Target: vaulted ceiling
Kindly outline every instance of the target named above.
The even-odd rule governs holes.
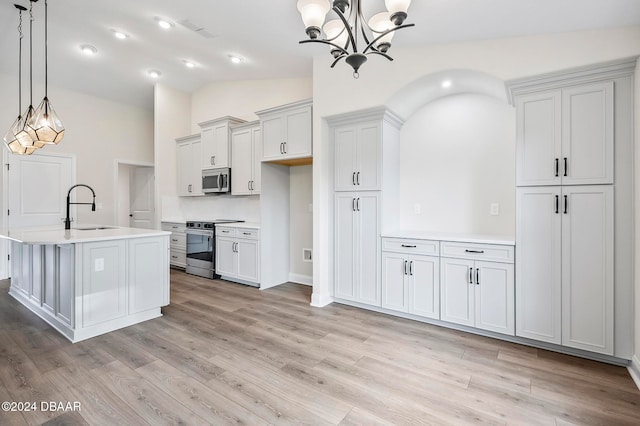
[[[159,70],[162,74],[157,81],[188,92],[214,81],[298,77],[311,77],[312,57],[327,54],[327,67],[331,63],[327,47],[316,45],[299,45],[298,41],[307,37],[294,0],[107,0],[48,0],[49,12],[49,84],[148,108],[152,108],[154,79],[149,77],[148,70]],[[408,21],[417,27],[399,32],[394,39],[394,48],[440,43],[636,25],[640,25],[640,1],[634,0],[416,0],[410,5]],[[29,6],[28,0],[3,0],[0,4],[0,73],[17,76],[18,15],[13,3]],[[34,6],[34,79],[42,81],[44,0],[39,0]],[[384,9],[384,0],[362,0],[366,17]],[[82,54],[80,47],[83,43],[95,46],[98,53],[91,57]],[[159,17],[173,23],[172,29],[164,30],[156,24]],[[244,60],[238,64],[230,63],[229,55],[236,55]],[[113,36],[116,30],[129,35],[124,41]],[[24,13],[24,29],[28,35],[28,13]],[[24,37],[24,52],[28,53],[29,37]],[[196,67],[188,69],[184,61],[192,61]],[[29,63],[24,56],[25,77]]]

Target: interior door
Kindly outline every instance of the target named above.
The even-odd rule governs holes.
[[[72,156],[64,155],[49,155],[40,153],[29,156],[10,155],[8,163],[8,227],[20,227],[58,225],[63,226],[63,220],[66,215],[66,196],[69,189],[75,182],[75,163]]]
[[[145,166],[137,166],[130,169],[130,189],[129,193],[130,199],[130,227],[135,228],[154,229],[154,168]]]

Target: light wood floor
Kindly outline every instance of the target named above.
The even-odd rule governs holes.
[[[205,280],[172,270],[171,305],[164,309],[164,317],[73,345],[7,295],[7,282],[0,283],[0,401],[42,401],[81,402],[81,412],[0,413],[0,424],[154,424],[313,424],[373,425],[378,424],[587,424],[610,425],[640,425],[640,395],[626,369],[468,334],[335,304],[322,309],[309,307],[310,287],[289,284],[265,291],[226,282]]]

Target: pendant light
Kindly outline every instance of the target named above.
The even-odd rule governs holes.
[[[33,107],[33,30],[33,4],[39,0],[30,0],[30,9],[29,7],[30,23],[29,29],[30,35],[30,46],[29,50],[30,60],[30,103],[24,116],[24,122],[23,131],[27,133],[31,139],[31,143],[27,145],[22,144],[27,148],[29,147],[42,148],[45,144],[37,140],[35,129],[35,110]]]
[[[45,81],[45,92],[44,97],[37,109],[33,118],[33,123],[28,125],[35,130],[35,136],[38,142],[45,144],[57,144],[63,140],[65,129],[58,117],[51,103],[48,98],[48,7],[47,0],[45,0]]]
[[[21,114],[22,60],[22,40],[23,36],[22,29],[22,12],[28,10],[19,4],[13,4],[19,10],[19,21],[18,30],[19,36],[18,87],[18,116],[7,133],[3,137],[6,146],[13,154],[28,155],[32,154],[37,148],[33,143],[33,141],[29,135],[25,130],[25,121]]]

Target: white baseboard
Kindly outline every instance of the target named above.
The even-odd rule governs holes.
[[[638,388],[640,389],[640,359],[635,355],[634,355],[629,366],[627,368],[633,380]]]
[[[301,274],[289,273],[289,281],[295,283],[311,286],[313,285],[313,277],[311,276],[303,275]]]
[[[323,307],[328,305],[332,303],[333,302],[333,298],[328,294],[320,294],[316,292],[312,293],[312,297],[310,305],[314,307]]]

